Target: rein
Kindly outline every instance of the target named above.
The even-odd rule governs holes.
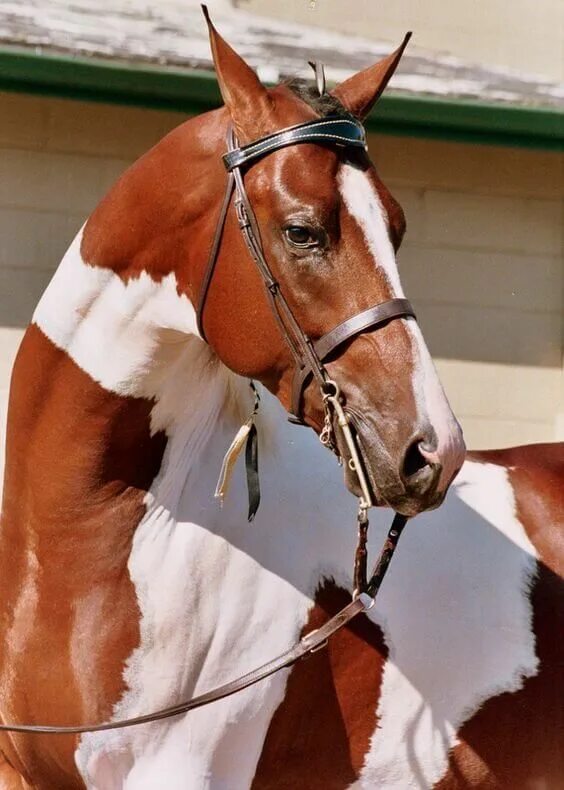
[[[366,542],[368,526],[367,512],[373,503],[370,489],[363,466],[360,444],[342,401],[338,384],[330,378],[323,361],[347,340],[368,329],[377,328],[397,318],[416,318],[409,300],[397,298],[377,304],[343,321],[320,338],[313,340],[303,332],[266,260],[261,241],[259,227],[245,188],[242,168],[283,147],[300,143],[323,143],[339,148],[367,148],[364,127],[353,118],[327,117],[290,127],[238,148],[234,132],[230,128],[227,139],[228,150],[223,159],[228,173],[227,184],[200,292],[197,310],[198,328],[202,339],[206,340],[203,322],[204,310],[219,253],[227,215],[233,196],[240,230],[264,283],[271,308],[294,358],[296,366],[293,385],[291,421],[303,425],[303,391],[313,376],[320,388],[325,412],[325,423],[320,435],[321,442],[339,456],[334,426],[336,422],[349,452],[348,466],[356,473],[361,491],[358,513],[358,544],[355,557],[353,600],[320,628],[305,635],[291,648],[265,664],[233,680],[186,701],[137,717],[91,725],[67,726],[0,724],[0,731],[42,734],[77,734],[119,729],[175,717],[229,696],[251,686],[325,647],[329,639],[361,612],[366,612],[372,607],[404,527],[408,518],[396,513],[370,579],[366,574],[367,561]],[[248,455],[256,457],[256,431],[248,433],[255,441],[255,450]],[[253,417],[259,405],[256,399]]]
[[[310,656],[327,645],[328,640],[361,612],[366,612],[374,605],[376,596],[388,567],[407,518],[396,514],[366,590],[360,594],[321,627],[306,634],[291,648],[270,661],[232,681],[226,683],[184,702],[141,716],[99,724],[71,726],[31,725],[0,725],[0,731],[5,731],[34,734],[69,735],[120,729],[172,718],[212,703],[250,687],[283,669],[290,667],[300,660]]]

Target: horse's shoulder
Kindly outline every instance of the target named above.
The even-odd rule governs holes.
[[[468,453],[467,460],[485,463],[490,463],[512,469],[526,471],[531,475],[538,475],[548,478],[554,478],[559,479],[561,483],[564,478],[564,442],[555,442],[553,443],[541,443],[525,445],[496,450],[474,451]]]
[[[492,450],[469,453],[468,460],[492,464],[505,467],[514,493],[518,517],[522,523],[544,562],[557,574],[564,577],[564,442],[535,444],[499,450]]]

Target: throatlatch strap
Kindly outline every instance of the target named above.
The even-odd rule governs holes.
[[[203,321],[204,309],[207,297],[218,256],[226,220],[227,214],[235,187],[235,180],[233,174],[229,173],[223,200],[221,206],[215,233],[210,250],[207,264],[202,283],[200,287],[200,293],[196,313],[198,330],[202,339],[207,342],[207,338],[204,330]]]

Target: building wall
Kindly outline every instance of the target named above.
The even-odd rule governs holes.
[[[400,41],[407,30],[414,31],[413,46],[455,55],[471,62],[511,68],[526,74],[538,74],[555,81],[564,81],[564,3],[560,0],[483,0],[451,0],[447,3],[442,0],[397,0],[385,3],[372,0],[356,0],[353,6],[347,8],[342,0],[233,0],[237,7],[259,14],[289,21],[294,21],[378,40]],[[226,0],[215,0],[220,10]],[[214,0],[209,4],[214,9]]]
[[[399,258],[405,289],[417,308],[420,321],[451,401],[462,423],[470,446],[498,446],[556,438],[558,420],[564,421],[562,347],[564,271],[562,229],[564,182],[564,157],[553,154],[381,136],[371,140],[372,154],[381,174],[403,206],[408,220],[408,233]],[[23,330],[44,287],[76,231],[118,174],[134,159],[184,118],[177,114],[0,93],[0,390],[7,388],[11,366]]]

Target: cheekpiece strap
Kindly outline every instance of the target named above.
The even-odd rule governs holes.
[[[332,117],[331,116],[296,125],[229,151],[222,156],[226,168],[230,173],[233,169],[254,161],[271,152],[290,145],[309,142],[322,143],[326,142],[341,147],[358,147],[366,150],[367,145],[365,131],[361,123],[352,119]]]

